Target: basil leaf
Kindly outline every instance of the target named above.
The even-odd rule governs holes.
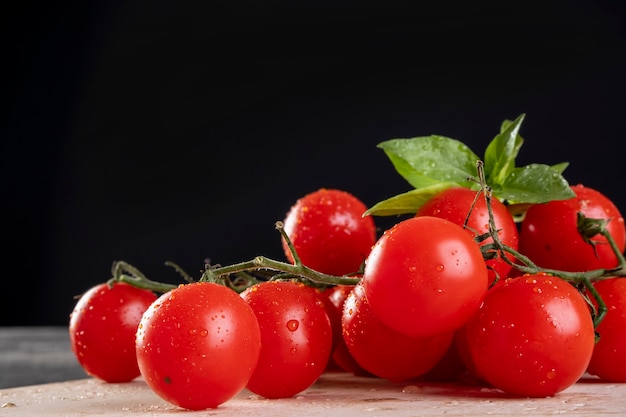
[[[480,185],[475,181],[479,157],[461,141],[438,135],[401,139],[392,139],[379,143],[378,147],[383,149],[399,174],[416,189],[379,202],[365,213],[375,215],[388,215],[414,213],[430,198],[438,192],[455,185],[477,190]],[[522,114],[514,120],[506,120],[501,124],[500,131],[487,146],[484,153],[484,171],[486,184],[491,187],[494,197],[507,202],[516,212],[516,218],[522,218],[530,205],[555,200],[564,200],[575,196],[562,174],[569,164],[566,162],[550,166],[542,164],[533,164],[523,167],[516,167],[515,162],[524,140],[518,133],[526,114]]]
[[[560,174],[562,174],[569,165],[569,162],[561,162],[563,163],[556,164],[551,166],[551,168],[555,170]]]
[[[367,210],[364,215],[388,216],[392,215],[409,214],[415,214],[421,206],[438,193],[448,188],[459,185],[452,182],[440,182],[433,185],[409,191],[405,193],[397,195],[382,201],[376,204]]]
[[[485,176],[487,183],[493,186],[504,183],[506,179],[515,167],[515,160],[523,143],[523,139],[518,133],[525,116],[524,113],[513,121],[503,121],[500,133],[489,143],[485,151],[484,159],[485,165]]]
[[[469,147],[457,140],[437,135],[430,136],[387,140],[377,145],[383,150],[391,161],[397,172],[415,188],[427,187],[442,182],[452,182],[469,188],[472,184],[468,177],[476,177],[476,164],[479,158]]]
[[[526,203],[542,203],[554,200],[561,200],[571,198],[575,196],[568,183],[560,173],[559,168],[555,169],[550,166],[543,164],[531,164],[526,166],[513,169],[502,184],[493,185],[493,194],[498,196],[498,198],[506,200],[511,204]]]

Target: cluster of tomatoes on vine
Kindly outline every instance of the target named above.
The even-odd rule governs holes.
[[[218,407],[244,389],[268,399],[292,397],[310,387],[328,369],[402,383],[409,381],[459,382],[463,376],[511,394],[530,397],[554,396],[574,384],[587,373],[608,381],[626,382],[626,282],[620,278],[625,272],[626,227],[618,209],[603,193],[582,185],[566,186],[573,196],[536,204],[510,205],[494,197],[481,176],[478,188],[446,183],[424,186],[418,208],[378,235],[373,215],[401,205],[385,204],[369,209],[359,198],[344,190],[322,188],[301,197],[289,210],[283,222],[277,223],[286,258],[285,262],[260,257],[235,265],[207,267],[200,279],[173,286],[152,281],[126,262],[115,262],[112,279],[87,291],[77,302],[69,326],[72,349],[86,373],[107,382],[127,382],[141,376],[155,393],[173,405],[192,410]],[[498,139],[519,141],[518,133],[506,122]],[[523,216],[513,212],[523,206]]]

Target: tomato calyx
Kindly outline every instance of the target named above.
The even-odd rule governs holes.
[[[610,245],[618,260],[620,266],[616,269],[621,269],[625,263],[624,258],[610,232],[608,231],[607,226],[610,220],[608,219],[602,219],[588,218],[583,213],[577,212],[577,228],[579,233],[584,241],[592,246],[597,257],[596,245],[598,244],[592,238],[599,235],[605,238]]]

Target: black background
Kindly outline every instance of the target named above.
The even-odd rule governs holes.
[[[73,296],[109,278],[113,260],[126,260],[155,280],[180,282],[180,276],[162,264],[169,259],[197,277],[207,258],[224,265],[260,255],[283,258],[274,222],[281,219],[297,198],[320,187],[345,188],[369,205],[409,189],[376,144],[386,139],[439,134],[462,140],[480,155],[503,121],[527,113],[521,132],[525,140],[518,164],[571,162],[565,178],[599,189],[625,211],[622,150],[626,123],[626,8],[622,1],[397,2],[239,1],[176,2],[131,0],[104,2],[16,2],[14,11],[2,14],[2,66],[4,70],[1,117],[1,171],[3,258],[0,325],[66,325],[74,301]],[[376,219],[382,229],[393,219]]]

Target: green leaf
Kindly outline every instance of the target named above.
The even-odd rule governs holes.
[[[464,186],[471,187],[472,183],[467,177],[476,177],[476,164],[479,158],[469,147],[457,140],[437,135],[430,136],[387,140],[378,145],[386,154],[391,161],[398,173],[416,189],[433,185],[443,182],[451,182]]]
[[[480,186],[476,181],[478,156],[462,142],[440,135],[387,140],[378,144],[379,148],[383,149],[399,174],[416,189],[380,202],[368,210],[366,214],[379,215],[388,215],[414,213],[430,198],[438,192],[455,185],[477,190]],[[540,164],[533,164],[523,167],[516,167],[515,162],[524,140],[518,133],[526,114],[522,114],[514,120],[505,120],[501,125],[499,134],[494,137],[485,150],[483,165],[486,184],[491,188],[494,197],[507,202],[510,208],[515,208],[517,218],[523,218],[526,209],[533,204],[572,198],[574,194],[562,174],[569,164],[565,162],[551,166]]]
[[[503,184],[510,173],[514,170],[516,158],[523,143],[523,139],[518,133],[525,116],[523,113],[513,121],[505,120],[502,124],[500,133],[489,143],[485,151],[484,159],[485,167],[485,175],[487,183],[494,186]]]
[[[567,162],[561,162],[563,163],[556,164],[551,166],[551,168],[558,172],[560,174],[562,174],[569,165],[569,163]]]
[[[448,188],[459,185],[452,182],[440,182],[433,185],[413,190],[403,193],[382,201],[376,204],[367,210],[364,215],[388,216],[392,215],[411,214],[416,213],[421,206],[435,195]]]
[[[575,196],[568,183],[561,174],[559,170],[547,165],[541,164],[531,164],[526,166],[513,169],[502,184],[493,187],[493,193],[502,199],[507,200],[510,204],[529,203],[542,203],[554,200],[561,200],[571,198]],[[562,163],[556,167],[562,167]]]

